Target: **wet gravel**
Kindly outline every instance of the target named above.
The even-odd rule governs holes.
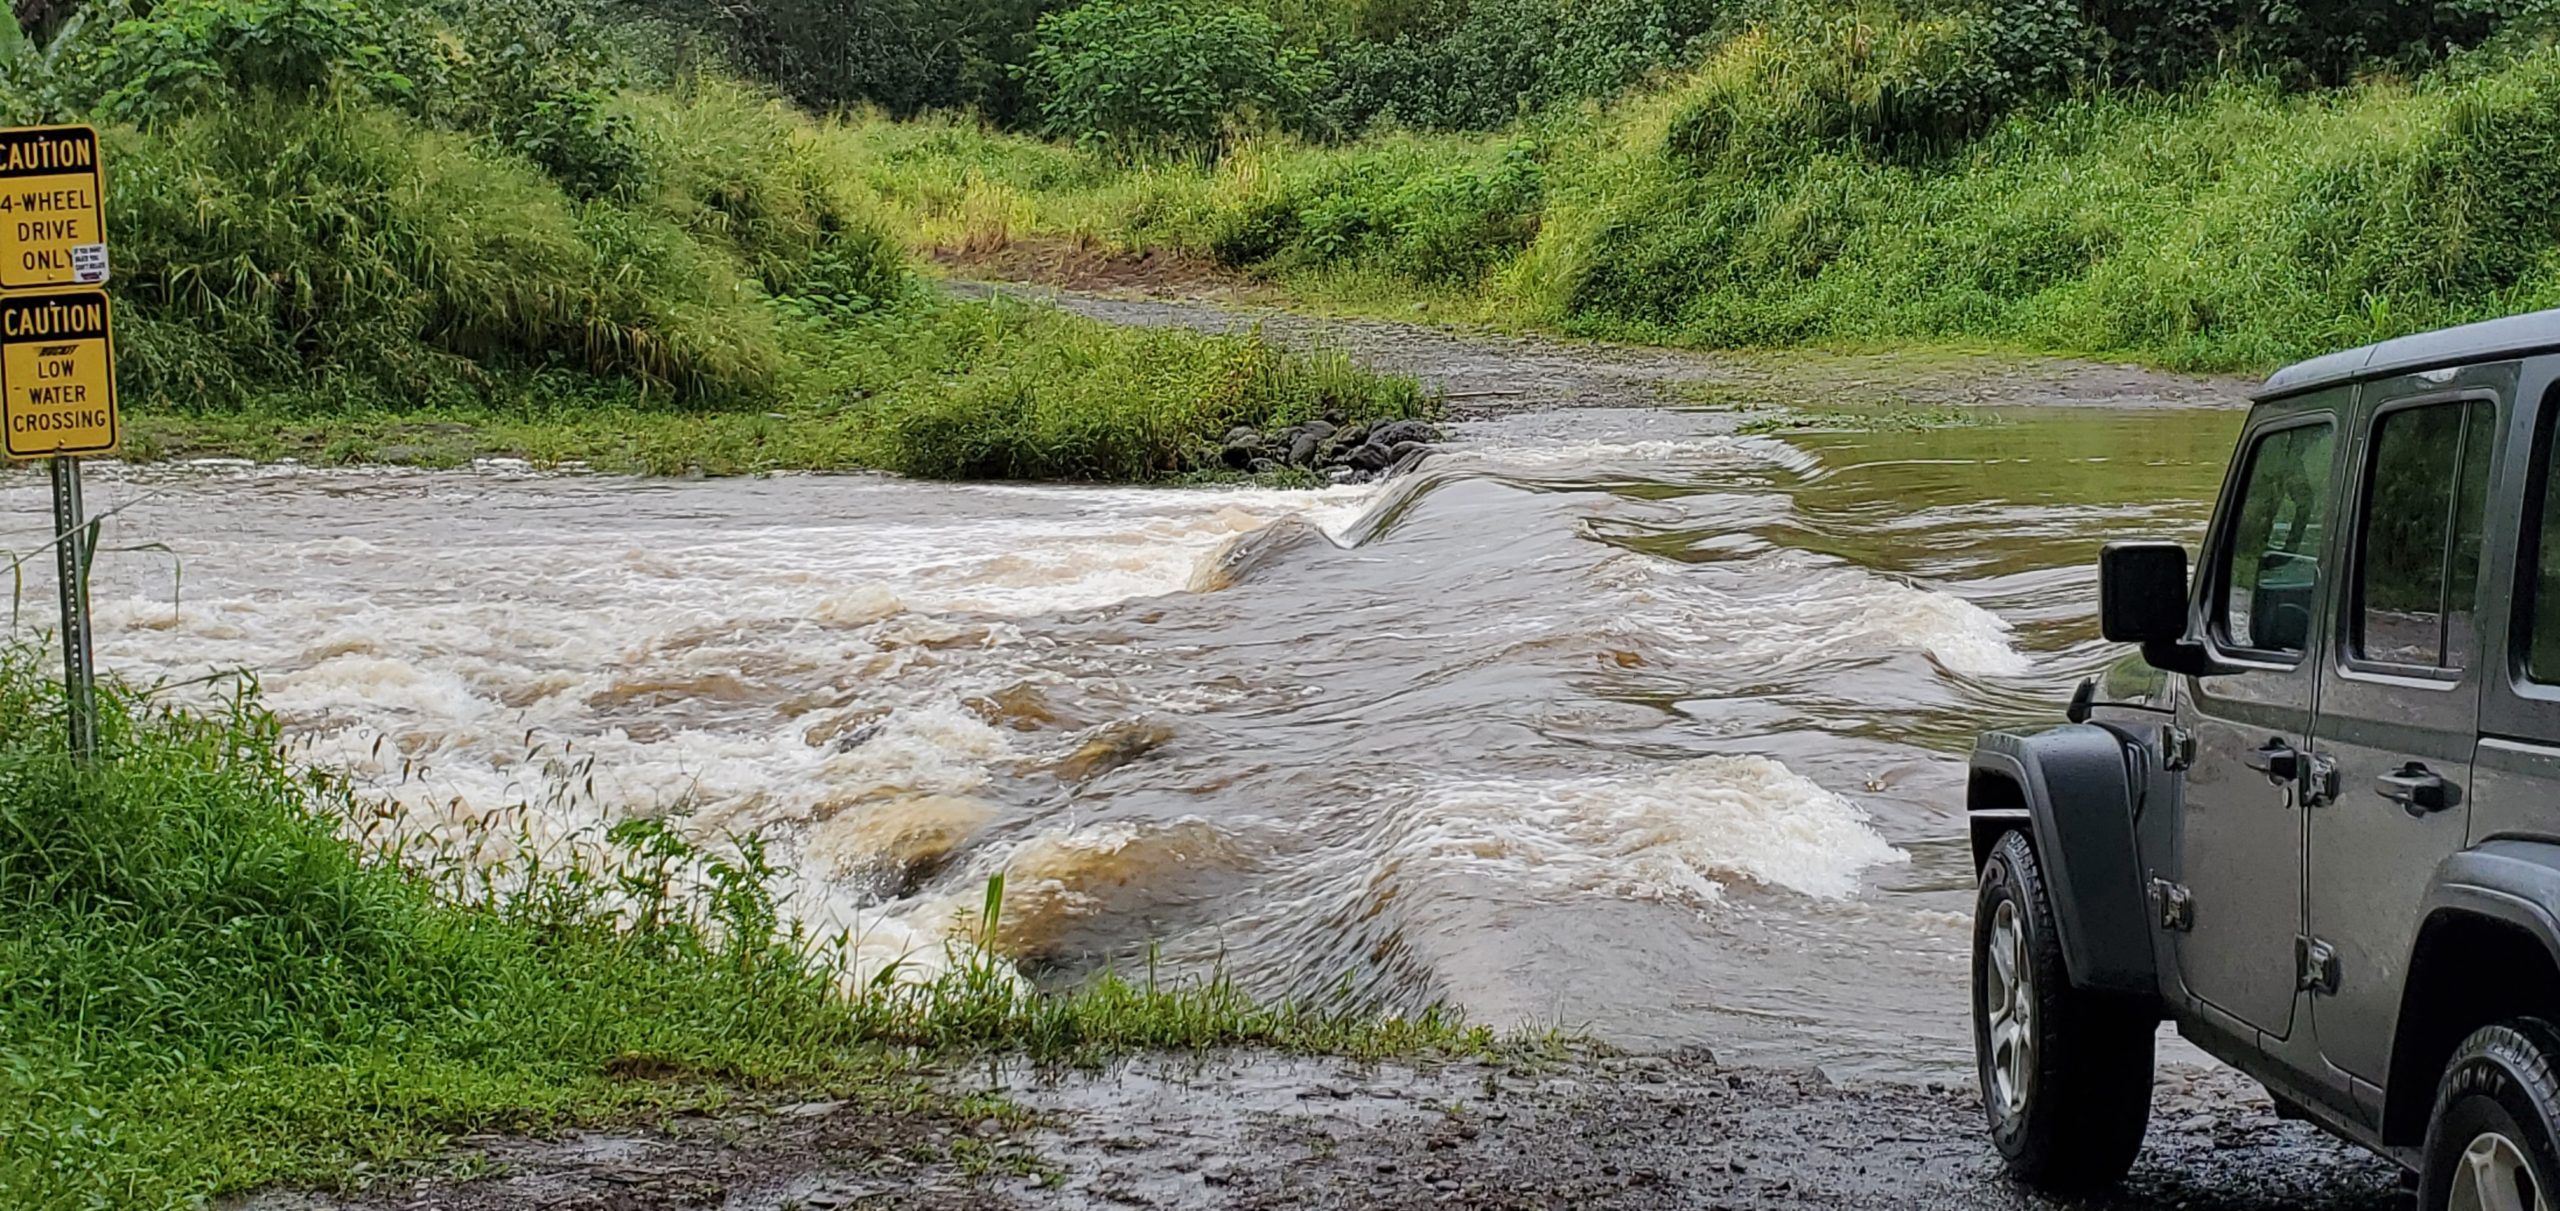
[[[1043,1073],[1011,1066],[943,1075],[950,1092],[991,1092],[1030,1117],[970,1118],[946,1107],[887,1112],[834,1102],[770,1106],[720,1117],[686,1116],[641,1131],[578,1133],[558,1140],[467,1140],[436,1176],[342,1197],[273,1194],[241,1205],[259,1211],[719,1208],[748,1211],[837,1208],[1545,1208],[1704,1209],[1819,1208],[1927,1211],[2061,1207],[2203,1211],[2385,1211],[2405,1206],[2396,1169],[2298,1123],[2281,1122],[2253,1085],[2223,1069],[2164,1068],[2143,1161],[2120,1191],[2086,1201],[2046,1201],[2002,1178],[1971,1089],[1893,1085],[1839,1088],[1818,1072],[1727,1068],[1695,1051],[1542,1064],[1379,1065],[1250,1054],[1146,1058],[1102,1072]]]

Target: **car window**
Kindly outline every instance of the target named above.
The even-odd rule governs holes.
[[[2539,550],[2534,557],[2536,572],[2533,587],[2532,631],[2525,649],[2529,679],[2544,684],[2560,684],[2560,444],[2555,444],[2554,437],[2560,427],[2560,394],[2557,390],[2545,403],[2540,449],[2543,466],[2537,528]]]
[[[2284,429],[2263,435],[2249,451],[2247,470],[2220,572],[2222,608],[2217,626],[2229,646],[2296,656],[2307,649],[2318,584],[2320,543],[2325,526],[2334,430],[2325,423]]]
[[[2463,668],[2471,654],[2472,623],[2495,408],[2486,402],[2456,402],[2387,411],[2375,421],[2359,542],[2350,651],[2363,660],[2427,668]]]

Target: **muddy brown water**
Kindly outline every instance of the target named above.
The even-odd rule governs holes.
[[[2044,368],[1930,398],[1994,401],[1951,426],[1740,433],[1751,412],[1684,404],[1684,382],[1788,382],[1782,370],[1369,326],[1349,337],[1482,400],[1420,471],[1389,484],[1313,492],[933,485],[851,474],[688,482],[551,474],[497,464],[459,472],[234,466],[95,468],[92,507],[111,510],[96,587],[101,668],[139,682],[252,670],[311,758],[352,767],[419,844],[494,863],[519,843],[577,845],[623,815],[666,816],[703,839],[753,829],[781,841],[794,913],[850,939],[862,971],[931,972],[999,870],[1008,882],[1000,950],[1028,977],[1065,983],[1104,968],[1229,972],[1253,992],[1412,1008],[1443,1001],[1494,1024],[1562,1025],[1640,1049],[1706,1044],[1727,1060],[1820,1065],[1839,1078],[1956,1079],[1967,1070],[1962,752],[1976,727],[2054,717],[2074,682],[2110,658],[2094,634],[2092,556],[2110,538],[2193,538],[2237,427],[2236,388],[2088,367]],[[23,552],[42,540],[42,479],[0,478],[0,542]],[[1797,385],[1853,411],[1891,403],[1835,372]],[[40,626],[52,590],[33,567],[20,589],[20,628]],[[1086,301],[1204,325],[1235,320],[1202,310]]]

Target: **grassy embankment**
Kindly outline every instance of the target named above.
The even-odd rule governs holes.
[[[778,920],[759,848],[703,853],[645,826],[623,826],[604,865],[496,870],[405,869],[382,848],[345,840],[364,805],[341,781],[295,768],[280,755],[276,723],[250,700],[211,715],[173,711],[125,689],[106,694],[106,761],[84,771],[60,754],[60,696],[32,650],[0,649],[0,1202],[15,1210],[177,1207],[267,1183],[338,1184],[398,1170],[461,1132],[532,1130],[784,1096],[842,1096],[874,1111],[944,1122],[1010,1115],[1000,1102],[935,1094],[916,1077],[918,1063],[992,1050],[1070,1060],[1130,1049],[1238,1044],[1354,1054],[1485,1050],[1494,1040],[1433,1015],[1404,1021],[1250,1002],[1222,982],[1151,988],[1108,979],[1071,991],[1022,995],[1002,969],[974,960],[929,986],[842,988],[843,952]],[[964,1165],[1008,1163],[961,1132]]]
[[[1359,418],[1420,415],[1431,405],[1410,381],[1365,374],[1337,355],[1284,353],[1251,334],[1223,337],[1111,328],[1017,301],[951,301],[914,280],[898,247],[849,188],[848,144],[789,107],[713,77],[616,100],[635,158],[614,190],[584,199],[525,158],[357,97],[254,98],[106,132],[128,455],[145,458],[216,454],[439,464],[490,454],[653,472],[869,467],[935,477],[1143,480],[1176,477],[1216,464],[1208,443],[1236,424],[1271,426],[1336,413]]]
[[[1212,162],[1131,164],[961,122],[857,120],[843,133],[865,190],[919,251],[986,265],[1024,264],[1061,249],[1102,257],[1166,251],[1257,279],[1312,305],[1706,347],[1944,345],[2133,358],[2172,368],[2255,372],[2321,350],[2560,302],[2560,49],[2463,57],[2420,77],[2290,93],[2264,80],[2223,80],[2164,94],[2085,89],[2065,99],[2027,102],[1963,139],[1919,149],[1881,137],[1908,33],[1887,17],[1794,31],[1746,30],[1698,64],[1615,102],[1551,112],[1494,135],[1388,133],[1333,147],[1274,137],[1243,142]]]

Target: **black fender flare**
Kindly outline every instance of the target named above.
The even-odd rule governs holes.
[[[2488,841],[2442,859],[2432,877],[2422,907],[2420,938],[2424,939],[2424,922],[2435,921],[2441,914],[2459,913],[2482,918],[2522,930],[2555,954],[2560,954],[2560,843],[2509,838]]]
[[[2476,1022],[2472,1012],[2445,1021],[2425,1011],[2431,1003],[2442,1009],[2448,964],[2487,936],[2504,938],[2492,952],[2503,959],[2493,977],[2503,985],[2522,979],[2536,953],[2548,972],[2560,972],[2560,843],[2512,837],[2493,839],[2446,857],[2437,865],[2423,900],[2404,975],[2386,1090],[2384,1133],[2388,1140],[2411,1143],[2422,1137],[2434,1097],[2440,1061]],[[2535,1011],[2549,1014],[2536,997]]]
[[[2027,828],[2051,895],[2067,973],[2074,987],[2159,1000],[2151,914],[2135,832],[2135,815],[2143,790],[2144,748],[2127,734],[2099,724],[2074,724],[2033,733],[1989,732],[1979,738],[1971,758],[1968,807],[1977,865],[2001,831]]]

